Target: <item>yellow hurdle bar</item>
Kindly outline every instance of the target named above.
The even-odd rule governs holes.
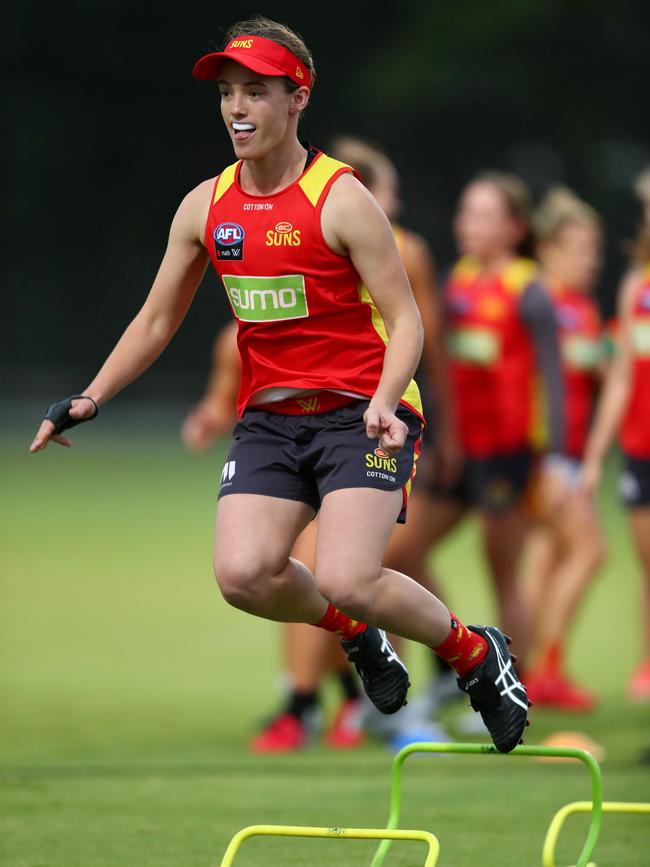
[[[592,813],[593,803],[589,801],[576,801],[565,805],[557,811],[549,826],[543,846],[542,859],[543,867],[556,867],[555,860],[555,850],[561,829],[569,816],[578,813]],[[601,810],[605,813],[650,814],[650,803],[638,802],[613,802],[603,801]],[[586,867],[596,867],[595,862],[590,862]]]
[[[231,867],[237,852],[244,841],[255,836],[271,836],[334,839],[352,839],[385,840],[383,839],[424,842],[428,845],[428,851],[424,867],[433,867],[437,864],[440,848],[437,838],[430,832],[419,830],[376,829],[368,828],[310,827],[274,825],[251,825],[237,832],[230,842],[221,862],[221,867]]]

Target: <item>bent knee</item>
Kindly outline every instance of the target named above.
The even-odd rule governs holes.
[[[232,606],[246,611],[254,610],[259,600],[265,596],[270,577],[267,570],[260,564],[249,561],[245,562],[233,559],[215,560],[214,570],[217,583],[224,599]]]
[[[344,570],[338,572],[328,571],[315,576],[316,586],[321,594],[338,609],[353,617],[362,616],[369,606],[374,596],[374,581],[372,577],[356,575]]]

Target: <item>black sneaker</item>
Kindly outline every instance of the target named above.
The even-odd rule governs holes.
[[[528,707],[530,706],[524,686],[519,680],[513,667],[511,655],[508,648],[510,641],[498,628],[490,626],[468,626],[470,630],[480,635],[487,641],[488,650],[484,660],[464,678],[458,678],[458,687],[469,695],[472,707],[475,711],[480,713],[496,747],[501,752],[509,752],[522,742],[522,735],[527,723]]]
[[[350,639],[341,639],[341,644],[349,659],[355,666],[360,676],[366,693],[374,705],[384,714],[393,714],[406,704],[406,695],[410,685],[408,671],[388,640],[385,631],[369,625],[365,631]]]

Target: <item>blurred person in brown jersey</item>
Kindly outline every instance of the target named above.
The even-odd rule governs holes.
[[[591,295],[600,270],[602,251],[602,226],[597,212],[565,187],[549,191],[534,214],[533,225],[541,270],[540,277],[554,304],[559,331],[564,385],[565,417],[565,458],[558,465],[551,489],[534,491],[530,499],[539,518],[527,543],[525,577],[531,613],[531,662],[526,674],[526,682],[530,697],[536,704],[576,712],[590,711],[596,704],[595,694],[573,682],[566,671],[564,661],[566,644],[581,602],[604,558],[605,543],[593,500],[585,496],[579,485],[583,457],[597,389],[604,367],[603,329],[597,306]]]
[[[381,149],[356,137],[342,136],[332,142],[329,152],[335,158],[354,167],[391,221],[397,245],[423,321],[425,336],[422,366],[429,388],[429,402],[434,407],[436,436],[433,446],[437,464],[446,477],[452,478],[457,452],[450,422],[449,394],[437,301],[435,266],[425,239],[394,222],[402,208],[399,196],[399,179],[395,166]],[[339,681],[344,695],[325,738],[328,744],[338,748],[354,747],[362,741],[359,690],[337,636],[303,623],[283,624],[283,663],[289,689],[282,707],[251,741],[251,748],[258,753],[284,752],[302,748],[312,740],[319,727],[319,689],[324,676],[333,672]],[[217,436],[229,433],[236,420],[235,404],[240,374],[235,327],[228,325],[217,338],[213,350],[213,364],[205,394],[183,424],[183,438],[189,449],[198,450],[208,448]],[[314,568],[317,519],[302,532],[292,556]]]
[[[635,190],[643,205],[643,223],[631,251],[631,265],[620,286],[618,301],[618,321],[616,351],[609,367],[592,430],[587,443],[582,478],[584,491],[591,496],[595,495],[601,479],[604,459],[618,432],[625,467],[620,478],[620,497],[627,508],[633,538],[642,571],[641,618],[641,659],[629,681],[628,694],[633,701],[650,701],[650,166],[636,179]]]

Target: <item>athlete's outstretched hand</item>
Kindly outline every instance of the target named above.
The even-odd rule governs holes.
[[[364,414],[367,436],[372,439],[378,439],[380,448],[390,456],[396,455],[404,445],[408,434],[408,426],[396,416],[390,407],[376,404],[371,401],[369,406]]]
[[[58,422],[58,429],[53,421],[46,417],[41,424],[30,447],[30,452],[34,453],[47,447],[48,443],[52,441],[67,447],[73,445],[67,437],[61,435],[57,430],[61,431],[77,424],[95,417],[97,413],[97,404],[90,398],[79,397],[71,400],[67,412],[70,422]],[[53,409],[59,406],[54,403],[47,413],[51,414]]]
[[[186,447],[192,451],[199,452],[207,450],[213,443],[217,437],[225,435],[231,431],[236,421],[236,416],[233,407],[226,402],[222,404],[215,402],[203,401],[187,416],[182,426],[182,438]]]

